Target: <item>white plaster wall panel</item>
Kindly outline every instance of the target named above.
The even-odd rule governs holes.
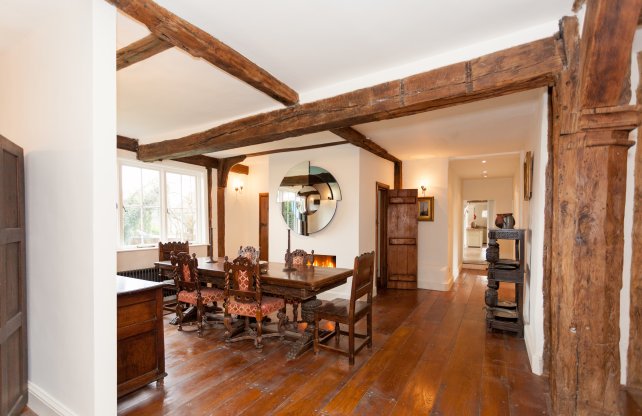
[[[403,162],[403,188],[408,189],[419,189],[419,196],[423,195],[419,188],[422,184],[427,186],[426,196],[434,196],[434,221],[418,222],[418,288],[437,290],[449,290],[453,281],[448,265],[448,225],[449,221],[448,180],[449,163],[447,158],[431,158],[422,160],[411,160]]]
[[[337,267],[352,268],[354,259],[359,253],[359,149],[353,146],[336,146],[326,148],[274,154],[269,156],[270,227],[269,243],[270,247],[269,260],[282,262],[287,246],[287,227],[281,215],[280,207],[276,202],[276,192],[281,181],[288,170],[299,163],[309,160],[312,165],[324,168],[336,178],[342,193],[342,200],[338,202],[337,210],[333,219],[324,229],[309,236],[302,236],[291,232],[291,249],[299,248],[321,254],[337,255]],[[323,294],[324,299],[338,296],[349,297],[349,286],[344,285]]]
[[[116,227],[115,151],[115,10],[103,1],[64,0],[53,5],[40,3],[38,7],[47,11],[45,21],[30,20],[29,34],[20,41],[0,52],[3,64],[0,70],[0,133],[23,147],[25,151],[28,310],[29,326],[29,369],[30,407],[39,414],[111,415],[116,413],[116,304],[114,272],[116,264],[114,231]],[[69,298],[69,288],[73,288],[73,303]]]

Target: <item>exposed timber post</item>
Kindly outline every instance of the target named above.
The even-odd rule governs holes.
[[[562,34],[566,56],[565,66],[555,87],[553,108],[558,112],[559,136],[553,138],[554,178],[552,256],[551,285],[551,395],[554,414],[568,415],[619,414],[618,397],[620,388],[619,323],[619,299],[622,282],[623,242],[623,225],[627,156],[628,149],[633,143],[627,139],[630,132],[640,124],[639,109],[627,105],[628,97],[631,47],[642,0],[588,0],[586,18],[578,49],[576,23],[562,22]]]
[[[218,228],[217,232],[218,240],[218,256],[222,258],[225,254],[225,191],[227,184],[229,173],[232,169],[233,166],[245,160],[246,156],[239,156],[223,159],[219,159],[219,168],[217,171],[217,224]]]

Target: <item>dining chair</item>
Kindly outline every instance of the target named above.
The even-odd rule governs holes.
[[[292,266],[297,267],[313,267],[314,261],[314,251],[313,249],[309,255],[305,250],[300,249],[296,249],[289,254],[286,250],[285,259],[285,263],[287,264],[289,260],[288,255],[292,260]],[[286,303],[292,305],[293,315],[293,324],[295,325],[299,322],[298,315],[298,310],[299,302],[294,299],[286,298]]]
[[[258,264],[259,260],[260,252],[260,250],[252,246],[240,246],[238,253],[238,256],[242,256],[247,258],[253,263],[254,263]]]
[[[280,337],[282,340],[285,332],[284,326],[285,316],[285,303],[283,298],[263,296],[261,289],[261,279],[259,271],[258,256],[254,262],[248,257],[241,255],[230,262],[226,255],[224,265],[225,278],[224,307],[225,315],[224,322],[227,330],[225,334],[226,343],[252,339],[257,349],[263,349],[262,339],[270,337]],[[264,325],[263,318],[278,310],[277,332],[263,333]],[[232,325],[231,315],[244,316],[244,325],[242,333],[236,334],[236,329]],[[250,325],[250,317],[256,318],[256,330],[252,329]]]
[[[211,303],[224,300],[224,293],[221,289],[202,287],[197,270],[198,262],[195,253],[190,256],[187,252],[174,253],[172,252],[170,256],[171,265],[174,267],[173,278],[178,291],[177,296],[176,312],[178,320],[178,330],[182,332],[182,322],[184,317],[183,304],[188,304],[196,307],[197,315],[196,321],[198,336],[202,337],[203,326],[206,322],[205,305]]]
[[[317,355],[320,349],[325,349],[340,353],[349,357],[349,364],[354,365],[354,356],[365,346],[372,348],[372,291],[374,271],[374,252],[362,254],[355,258],[350,299],[337,299],[321,305],[315,312],[314,345],[314,351]],[[319,325],[321,320],[333,321],[335,325],[334,330],[319,338]],[[367,317],[366,334],[359,334],[355,332],[355,324],[364,317]],[[348,335],[348,346],[347,350],[339,348],[340,335]],[[335,347],[323,343],[335,336]],[[363,340],[359,346],[355,348],[355,337]],[[340,324],[348,325],[348,331],[341,330]],[[358,300],[366,295],[365,301]]]
[[[165,243],[161,242],[158,243],[158,261],[169,261],[172,253],[189,252],[189,241],[183,242],[169,242]],[[167,299],[163,301],[163,309],[170,312],[174,312],[176,307],[176,299],[177,289],[173,279],[167,279],[162,282],[165,284],[164,295]]]

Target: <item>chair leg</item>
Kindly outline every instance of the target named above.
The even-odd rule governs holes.
[[[197,318],[196,316],[197,324],[197,328],[198,336],[201,337],[203,336],[203,305],[201,299],[198,299],[197,304]]]
[[[354,323],[350,323],[349,326],[349,364],[352,365],[354,364],[354,342],[355,344],[354,337]]]
[[[334,336],[336,345],[338,346],[340,341],[340,324],[339,322],[335,322],[335,327],[334,332],[335,330],[335,334]]]
[[[372,311],[370,310],[367,315],[367,334],[368,338],[367,347],[368,349],[372,349]]]
[[[263,345],[262,344],[262,318],[259,314],[256,317],[256,331],[257,331],[255,343],[255,347],[258,349],[262,349]]]
[[[182,331],[182,323],[184,315],[183,313],[183,309],[181,304],[177,299],[176,308],[176,314],[178,318],[178,331]]]
[[[229,340],[233,331],[231,315],[226,313],[224,317],[224,325],[226,329],[226,331],[224,336],[226,340]]]
[[[287,318],[286,312],[286,308],[285,306],[278,312],[277,316],[279,320],[278,321],[278,331],[281,336],[281,340],[282,339],[284,338],[285,330],[285,322]]]

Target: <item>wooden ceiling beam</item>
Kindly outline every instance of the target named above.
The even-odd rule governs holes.
[[[400,161],[399,159],[391,155],[383,148],[353,128],[349,127],[345,128],[332,129],[331,132],[343,138],[348,142],[356,146],[364,149],[380,157],[395,163]]]
[[[287,106],[298,104],[298,94],[236,51],[210,35],[151,1],[145,0],[107,0],[124,12],[147,26],[152,34],[119,50],[117,54],[117,69],[119,70],[152,56],[174,46],[179,47],[197,58],[202,58],[241,80],[264,92]],[[398,159],[357,131],[348,126],[333,132],[353,144],[394,162]],[[160,23],[166,18],[171,18],[172,26]]]
[[[306,150],[333,146],[349,144],[349,142],[345,141],[337,141],[339,142],[334,142],[318,144],[298,147],[284,148],[265,151],[252,153],[249,153],[244,156],[248,157],[252,157],[261,156],[278,153]]]
[[[192,56],[204,59],[219,68],[259,90],[283,104],[290,105],[298,103],[299,97],[295,91],[235,50],[204,31],[150,0],[106,0],[124,13],[147,26],[152,34],[174,46],[184,50]]]
[[[220,163],[219,159],[203,155],[196,155],[192,156],[183,157],[171,159],[173,160],[198,166],[204,167],[208,169],[213,169],[218,170]],[[124,136],[117,135],[117,148],[120,149],[133,152],[137,152],[139,147],[138,140]],[[229,171],[236,173],[248,175],[249,173],[249,169],[248,165],[236,164],[229,168]]]
[[[138,62],[146,59],[173,47],[173,45],[163,40],[152,34],[151,34],[127,46],[122,48],[117,51],[117,70],[123,69]]]
[[[469,102],[490,98],[552,84],[555,76],[563,67],[559,37],[550,37],[486,55],[472,60],[443,67],[394,81],[384,83],[325,99],[260,114],[229,122],[205,131],[176,139],[141,145],[139,151],[139,158],[146,161],[187,156],[270,142],[286,138],[328,130],[335,130],[362,123],[395,118]]]

